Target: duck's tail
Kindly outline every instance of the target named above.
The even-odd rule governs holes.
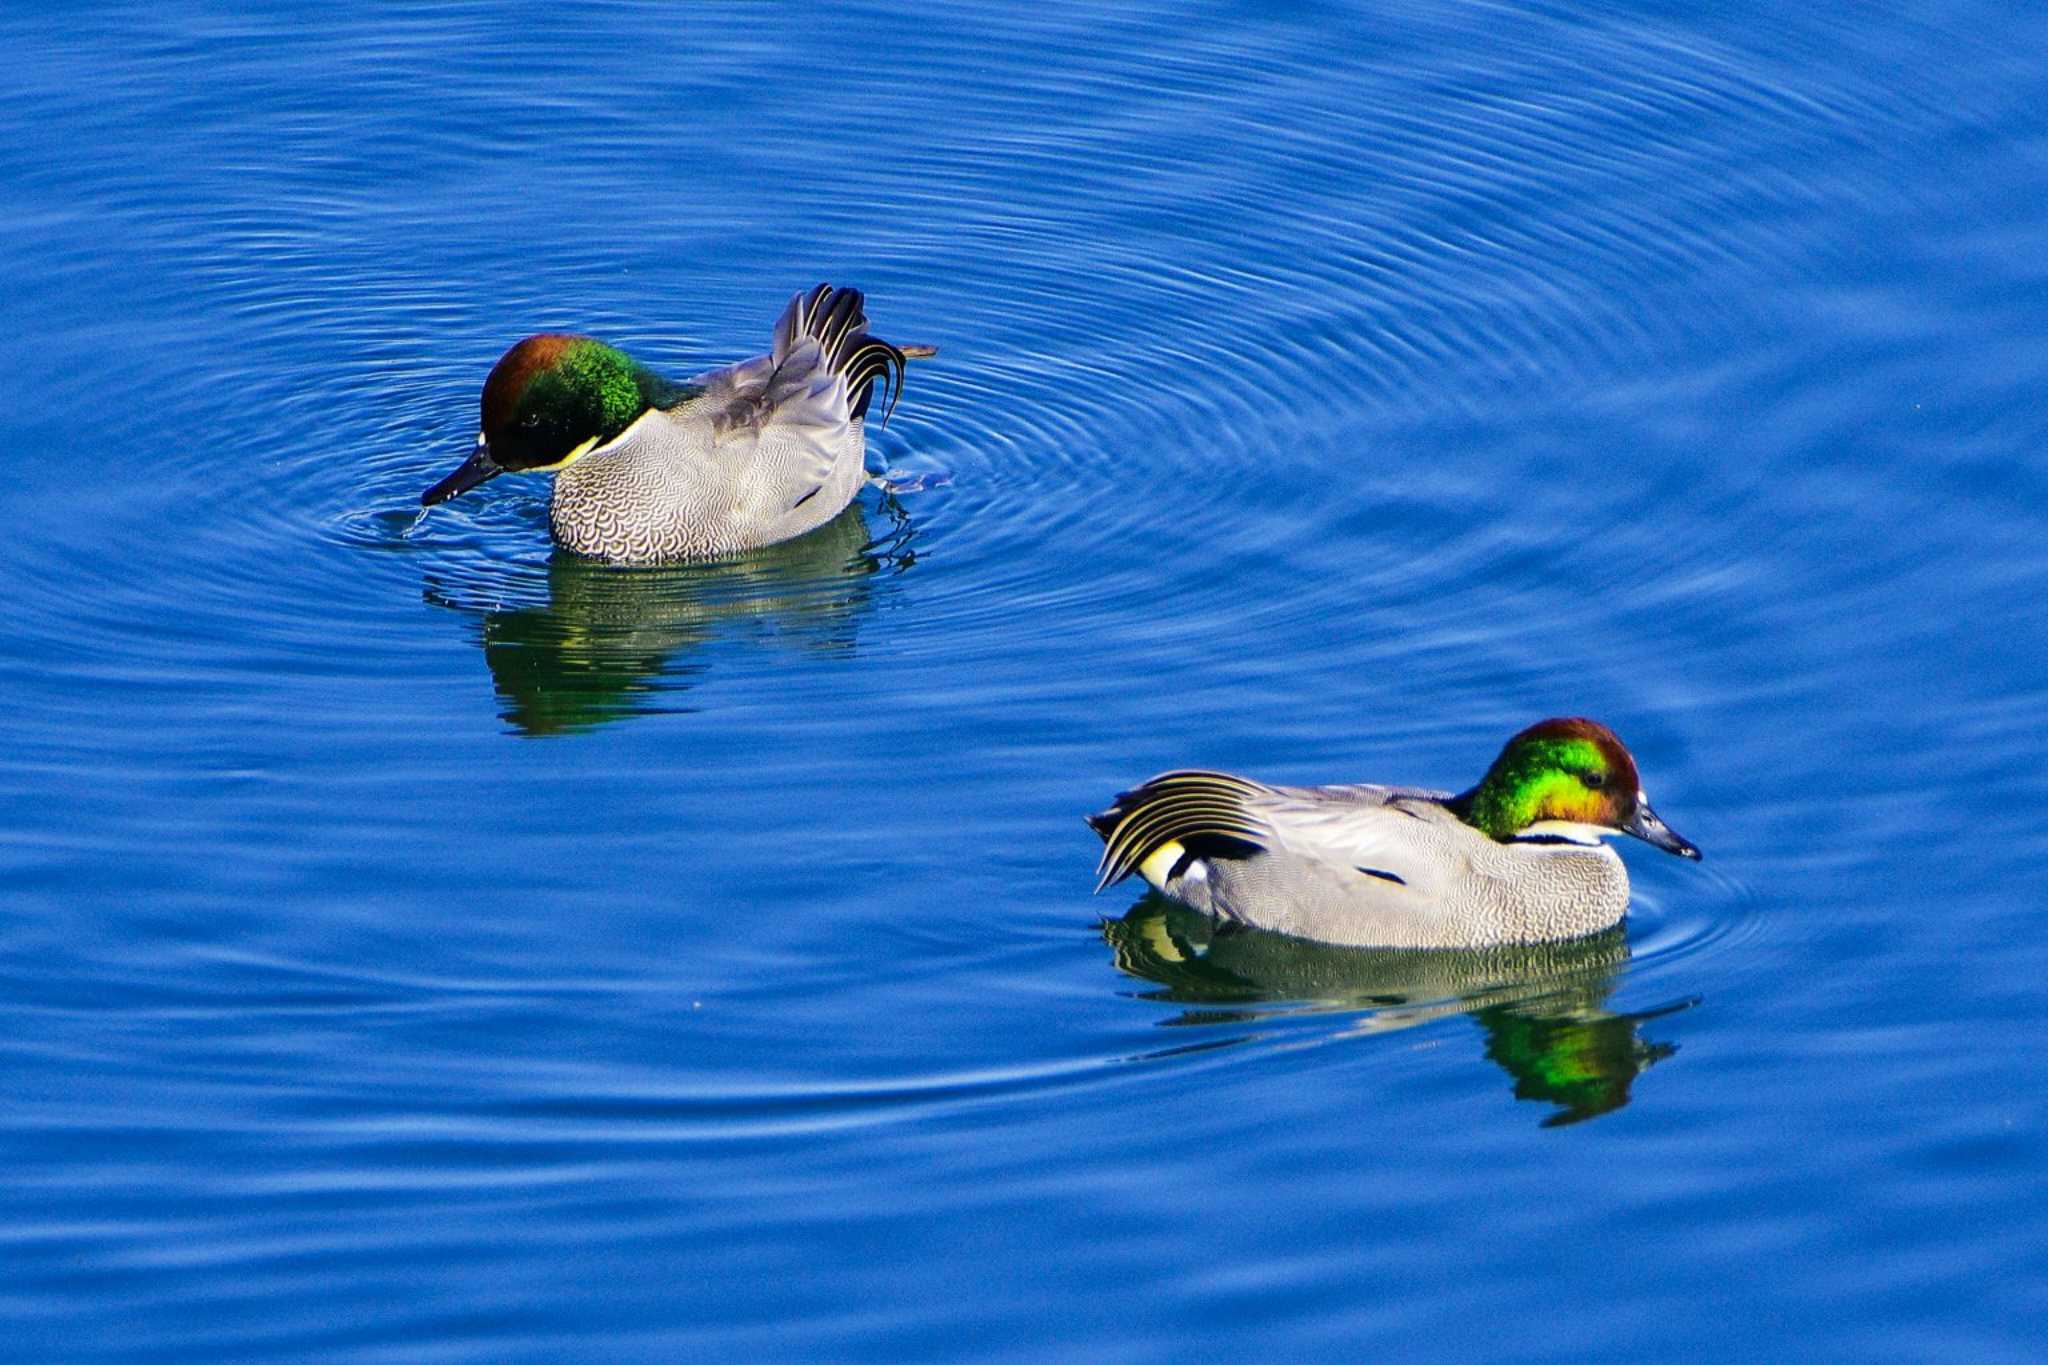
[[[881,422],[885,425],[902,388],[907,353],[933,354],[933,347],[899,348],[868,333],[862,292],[821,283],[809,292],[795,294],[775,326],[772,357],[778,366],[801,338],[815,339],[824,354],[829,372],[842,375],[852,396],[851,416],[864,418],[869,406],[875,380],[887,384],[887,401]]]
[[[1232,849],[1264,846],[1271,833],[1251,809],[1249,800],[1267,791],[1257,783],[1217,771],[1178,770],[1158,775],[1136,788],[1119,794],[1109,809],[1085,818],[1106,844],[1098,868],[1098,892],[1145,868],[1148,862],[1163,852],[1173,852],[1176,860],[1190,852],[1221,843]],[[1156,883],[1168,878],[1147,876]]]

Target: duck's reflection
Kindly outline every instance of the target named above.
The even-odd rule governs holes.
[[[505,721],[522,734],[540,736],[585,730],[630,715],[690,709],[682,697],[705,670],[704,647],[716,638],[749,638],[797,651],[834,652],[852,648],[857,622],[871,604],[877,579],[912,562],[908,525],[894,506],[884,505],[890,531],[877,542],[858,502],[825,526],[802,537],[728,560],[663,568],[623,569],[559,554],[546,567],[545,602],[477,607],[468,592],[430,580],[426,600],[478,615],[481,647]]]
[[[1169,1023],[1198,1024],[1251,1020],[1272,1013],[1271,1005],[1357,1013],[1359,1031],[1390,1031],[1455,1014],[1469,1014],[1484,1032],[1486,1056],[1511,1076],[1516,1097],[1556,1106],[1545,1127],[1577,1122],[1624,1107],[1637,1075],[1675,1052],[1674,1044],[1646,1041],[1638,1026],[1693,1003],[1685,1001],[1644,1012],[1618,1014],[1604,1007],[1630,951],[1623,928],[1564,943],[1467,950],[1370,950],[1323,945],[1261,930],[1238,929],[1151,894],[1119,920],[1105,921],[1103,931],[1121,971],[1163,986],[1144,997],[1192,1006]]]

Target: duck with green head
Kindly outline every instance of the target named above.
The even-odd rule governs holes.
[[[506,472],[556,474],[549,519],[556,542],[577,553],[627,563],[671,562],[727,554],[790,539],[831,521],[866,482],[864,424],[876,382],[888,383],[891,403],[900,388],[906,354],[931,354],[929,347],[899,348],[869,335],[860,291],[822,285],[793,297],[774,329],[770,353],[681,383],[664,379],[616,348],[591,337],[553,332],[525,338],[505,353],[485,381],[476,446],[465,463],[421,495],[422,505],[436,506]]]
[[[1165,895],[1221,918],[1324,942],[1362,946],[1444,948],[1567,939],[1605,929],[1622,919],[1629,901],[1628,873],[1605,837],[1625,833],[1679,856],[1698,861],[1701,852],[1657,817],[1642,789],[1634,758],[1609,728],[1588,719],[1560,717],[1532,725],[1509,740],[1479,783],[1463,793],[1378,785],[1280,787],[1218,772],[1186,770],[1163,774],[1117,797],[1110,809],[1089,818],[1104,843],[1098,890],[1136,873]]]

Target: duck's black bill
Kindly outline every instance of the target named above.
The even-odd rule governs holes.
[[[473,454],[456,470],[423,493],[420,500],[422,507],[431,507],[464,493],[506,471],[491,458],[487,448],[480,445]]]
[[[1623,828],[1625,832],[1669,853],[1696,861],[1702,859],[1699,848],[1674,831],[1659,818],[1647,802],[1639,799],[1633,816]]]

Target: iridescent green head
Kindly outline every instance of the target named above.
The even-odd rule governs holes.
[[[491,371],[482,393],[481,426],[475,449],[463,466],[422,495],[422,505],[434,505],[506,472],[556,471],[615,439],[652,407],[668,407],[688,393],[651,372],[621,351],[591,337],[567,334],[542,334],[523,339],[504,354]]]
[[[1642,790],[1635,762],[1621,741],[1605,726],[1585,718],[1555,718],[1535,724],[1511,738],[1479,784],[1452,801],[1452,808],[1471,825],[1499,842],[1528,836],[1532,828],[1549,822],[1625,832],[1682,857],[1700,859],[1700,850],[1666,826],[1652,810]]]

